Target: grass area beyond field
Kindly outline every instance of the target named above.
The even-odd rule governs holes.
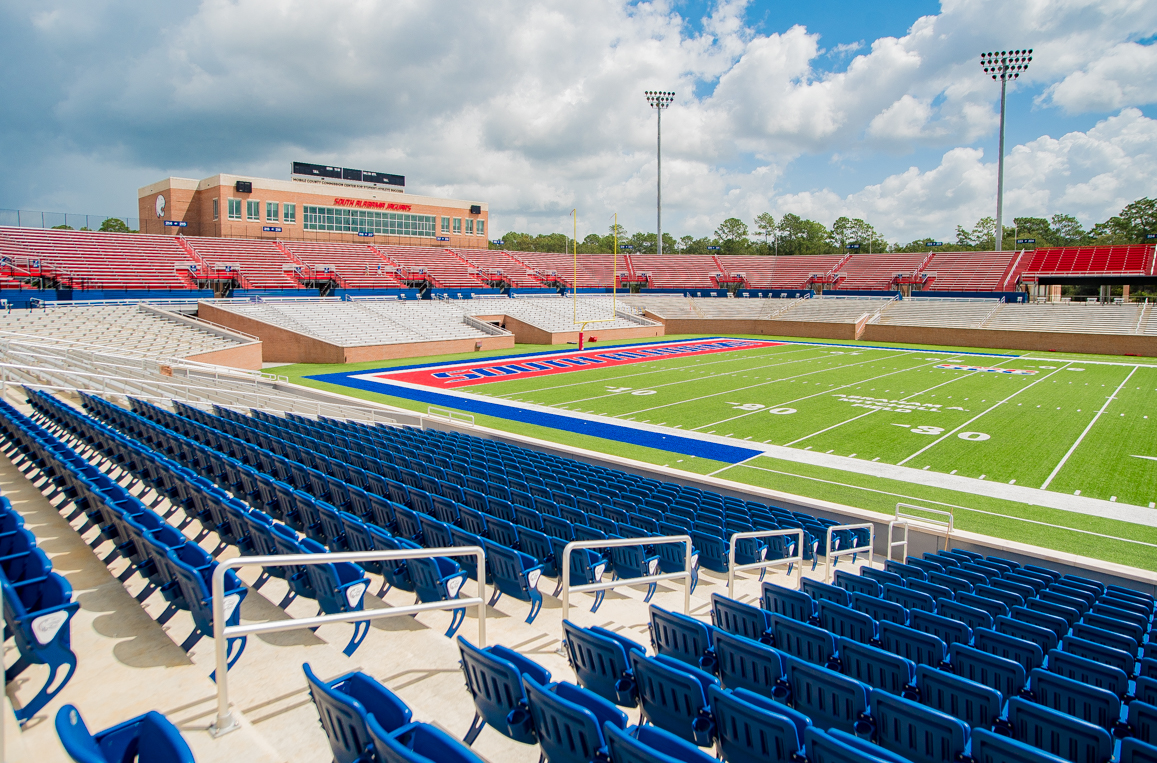
[[[642,362],[458,387],[472,399],[539,406],[617,423],[677,429],[685,436],[706,435],[739,443],[769,444],[971,478],[1102,499],[1149,508],[1157,498],[1157,363],[1135,358],[787,339],[772,347]],[[1130,542],[1157,543],[1157,531],[1123,522],[949,490],[765,457],[739,466],[477,413],[481,425],[702,474],[724,469],[720,477],[889,513],[900,500],[952,506],[960,528],[1155,569],[1157,557],[1148,546]],[[516,350],[334,366],[298,365],[275,369],[298,383],[424,412],[427,404],[307,378],[329,373],[356,373],[401,366],[563,350],[568,348],[520,345]],[[1108,536],[1093,545],[1091,537],[1045,524]]]

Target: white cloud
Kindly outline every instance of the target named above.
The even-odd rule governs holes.
[[[0,4],[0,60],[7,64],[0,98],[26,107],[0,110],[0,140],[27,178],[48,167],[75,166],[92,177],[0,181],[0,206],[59,205],[106,212],[110,196],[133,209],[135,188],[163,174],[232,171],[283,176],[289,159],[302,158],[406,173],[413,190],[489,201],[494,229],[560,230],[576,206],[589,230],[604,230],[613,211],[632,229],[651,228],[654,218],[654,116],[641,97],[647,88],[670,87],[679,97],[664,117],[665,229],[704,235],[731,213],[748,218],[766,209],[807,211],[824,221],[857,210],[899,238],[975,219],[992,195],[991,166],[971,144],[995,131],[994,88],[978,72],[976,53],[1024,40],[1037,50],[1033,66],[1018,86],[1043,91],[1037,108],[1119,115],[1083,133],[1039,139],[1011,151],[1008,198],[1033,209],[1057,205],[1102,220],[1139,188],[1135,167],[1146,166],[1152,123],[1130,108],[1154,101],[1154,47],[1134,43],[1157,30],[1157,4],[1143,0],[943,0],[941,14],[914,19],[906,35],[824,49],[817,33],[799,26],[764,35],[747,26],[745,0],[720,0],[694,33],[671,1],[551,3],[398,0],[393,3],[351,2],[340,9],[306,0],[207,0],[196,6],[142,8],[123,1],[46,0],[33,8]],[[783,193],[797,159],[806,154],[838,154],[843,164],[873,159],[877,180],[856,192]],[[896,159],[916,149],[943,155],[938,167],[897,172]],[[1048,171],[1013,182],[1022,152]],[[100,192],[99,169],[115,164],[117,187]],[[820,61],[847,60],[834,72],[819,67]],[[830,187],[823,177],[799,186]]]

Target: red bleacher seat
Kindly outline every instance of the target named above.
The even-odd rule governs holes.
[[[811,275],[815,273],[827,273],[845,259],[845,255],[784,256],[751,256],[731,255],[716,258],[730,274],[744,273],[748,288],[780,288],[797,289],[806,288]]]
[[[913,276],[930,256],[927,252],[907,253],[853,254],[837,271],[843,276],[838,285],[839,290],[886,290],[894,288],[893,281],[897,273],[904,273],[907,278]]]
[[[924,288],[927,290],[969,292],[1000,290],[1005,275],[1013,261],[1019,253],[1015,251],[1001,252],[938,252],[921,270],[922,274],[936,274]]]
[[[486,286],[483,282],[470,273],[472,266],[452,251],[445,248],[400,246],[384,245],[377,248],[402,268],[424,268],[427,274],[433,278],[434,285],[440,287],[473,287],[478,288]]]
[[[629,259],[634,274],[649,273],[649,286],[654,288],[675,289],[685,288],[706,289],[716,288],[711,275],[722,271],[714,258],[708,255],[666,254],[662,255],[632,254]]]
[[[273,241],[199,237],[191,237],[184,239],[204,261],[210,272],[220,272],[230,265],[241,274],[241,286],[245,288],[272,288],[277,289],[300,288],[299,284],[284,270],[286,265],[297,265]]]
[[[394,275],[394,265],[369,245],[334,242],[317,242],[285,241],[281,244],[293,256],[300,260],[307,274],[323,274],[325,268],[332,268],[345,288],[399,288],[402,284]]]
[[[1094,246],[1042,248],[1031,252],[1031,258],[1024,262],[1018,275],[1027,276],[1056,275],[1054,276],[1097,274],[1113,276],[1152,275],[1154,264],[1154,247],[1146,245],[1118,245],[1114,246]]]
[[[501,271],[503,276],[515,287],[536,287],[542,285],[526,273],[527,267],[514,256],[507,252],[499,250],[469,249],[454,249],[455,253],[460,257],[468,261],[472,266],[484,271]]]
[[[0,237],[25,253],[16,255],[38,260],[45,271],[72,278],[75,288],[136,289],[186,289],[189,285],[175,273],[175,264],[190,260],[173,237],[127,233],[113,233],[5,227],[0,230]]]

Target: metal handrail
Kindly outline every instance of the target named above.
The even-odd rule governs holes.
[[[895,511],[894,519],[889,522],[888,537],[887,558],[891,561],[893,549],[901,545],[904,549],[901,555],[901,560],[907,556],[907,550],[910,526],[914,524],[926,530],[930,530],[938,534],[943,533],[945,540],[945,551],[950,547],[951,534],[954,528],[954,517],[950,511],[932,509],[913,504],[897,503]],[[946,521],[933,519],[919,514],[906,512],[902,509],[914,509],[924,513],[946,517]],[[904,528],[904,540],[894,540],[895,530],[900,527]]]
[[[868,555],[868,567],[872,566],[874,559],[874,523],[865,523],[828,526],[826,536],[826,556],[824,582],[832,583],[832,569],[835,562],[839,557],[861,553],[866,551]],[[854,546],[836,551],[832,549],[833,532],[847,530],[852,531],[866,528],[870,532],[867,546]]]
[[[796,564],[796,589],[800,589],[802,576],[804,545],[804,529],[788,529],[753,531],[735,533],[731,537],[729,553],[728,578],[728,596],[734,598],[735,573],[753,569],[760,569],[787,564]],[[737,540],[749,538],[788,536],[788,535],[797,535],[796,554],[792,556],[741,565],[737,567],[735,563]]]
[[[382,618],[416,614],[422,612],[474,606],[478,614],[478,647],[486,647],[486,610],[485,551],[479,545],[425,549],[233,557],[218,562],[212,576],[212,598],[213,630],[216,657],[217,717],[209,729],[212,736],[218,737],[239,728],[229,708],[227,666],[227,638],[315,627],[333,623],[364,621]],[[224,601],[224,580],[226,572],[234,567],[257,566],[310,565],[349,562],[383,561],[458,556],[474,554],[480,572],[478,581],[478,596],[467,598],[379,609],[233,626],[225,626]]]
[[[475,426],[475,420],[473,414],[464,414],[444,408],[428,405],[426,417],[445,420],[449,422],[470,426]]]
[[[624,585],[635,585],[683,578],[685,583],[684,592],[684,613],[690,615],[690,595],[693,576],[692,563],[692,541],[689,535],[675,535],[632,538],[598,539],[586,541],[571,541],[564,548],[562,556],[562,616],[564,620],[569,619],[570,594],[607,590]],[[685,545],[685,566],[682,572],[668,573],[632,578],[622,578],[604,583],[600,582],[575,586],[570,586],[570,560],[574,549],[620,547],[648,544],[653,545],[673,544],[682,541]]]

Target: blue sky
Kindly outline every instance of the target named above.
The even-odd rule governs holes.
[[[981,50],[1032,46],[1037,51],[1030,72],[1009,92],[1006,206],[1010,215],[1074,214],[1090,225],[1151,191],[1157,171],[1157,4],[1125,0],[1042,0],[1029,4],[977,0],[785,3],[760,0],[589,0],[585,3],[445,0],[435,4],[413,0],[348,5],[340,12],[303,0],[205,0],[145,6],[123,0],[44,0],[35,4],[0,0],[0,98],[1,208],[134,214],[137,187],[169,175],[200,178],[222,171],[282,178],[294,158],[406,174],[410,192],[486,201],[493,230],[560,231],[576,208],[584,231],[601,230],[613,212],[632,230],[654,229],[654,119],[641,94],[647,88],[670,88],[680,95],[664,117],[664,229],[677,234],[708,235],[725,218],[794,212],[830,224],[838,215],[864,217],[892,240],[952,237],[956,224],[971,225],[995,207],[996,118],[999,88],[978,70]]]

